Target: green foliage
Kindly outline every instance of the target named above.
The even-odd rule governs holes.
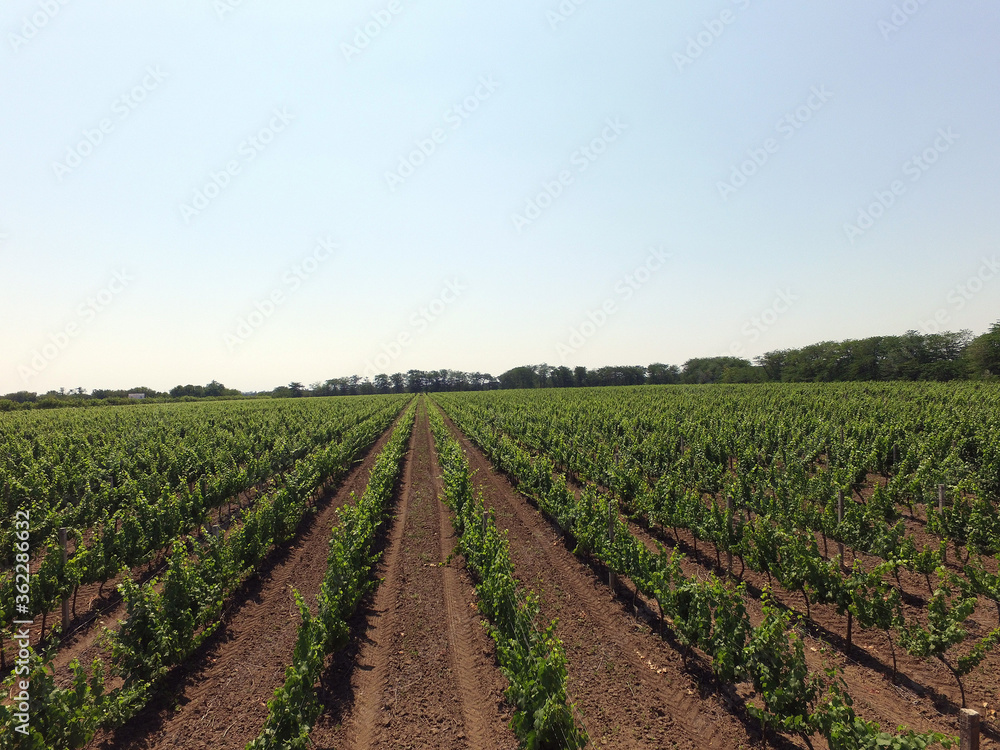
[[[27,675],[13,674],[3,682],[4,693],[13,696],[13,704],[0,703],[0,727],[4,728],[0,735],[0,749],[37,750],[50,750],[55,747],[70,750],[84,747],[96,733],[102,711],[109,699],[104,690],[104,675],[101,661],[96,658],[89,673],[75,660],[71,663],[72,683],[68,688],[58,688],[48,665],[54,654],[50,652],[43,657],[32,651],[29,658]],[[27,735],[15,728],[21,723],[17,717],[19,704],[17,696],[21,694],[24,681],[28,683],[27,693],[30,697],[30,718]]]
[[[974,377],[985,378],[993,378],[1000,377],[1000,321],[992,325],[990,331],[974,339],[969,345],[966,351],[966,356]]]
[[[268,718],[260,734],[246,746],[248,750],[264,750],[268,748],[286,748],[290,750],[304,750],[308,745],[309,732],[320,711],[319,704],[315,697],[314,685],[325,656],[326,635],[322,617],[311,617],[308,606],[296,590],[295,599],[301,618],[292,664],[286,668],[284,684],[277,689],[273,697],[268,702]]]
[[[195,532],[208,518],[209,511],[256,487],[279,481],[308,455],[316,465],[330,462],[329,443],[341,444],[388,422],[402,404],[398,397],[342,402],[312,401],[313,406],[238,403],[159,407],[132,412],[56,414],[50,420],[0,425],[0,439],[6,450],[0,457],[0,483],[11,518],[16,510],[27,510],[32,520],[30,544],[34,551],[46,546],[43,564],[33,577],[30,616],[50,611],[77,586],[109,580],[124,566],[130,568],[146,563],[178,536]],[[75,542],[69,560],[63,564],[57,533],[60,526],[68,527]],[[13,600],[13,579],[0,573],[0,602]],[[0,528],[0,542],[5,556],[12,547],[12,529]],[[292,474],[290,481],[308,485],[312,478]],[[92,528],[85,544],[83,529]]]
[[[121,587],[127,615],[118,632],[111,636],[112,670],[123,679],[123,686],[105,694],[96,688],[103,685],[104,664],[95,660],[88,679],[81,668],[74,666],[76,688],[72,695],[57,688],[48,674],[51,664],[36,669],[37,690],[31,696],[43,706],[69,706],[46,714],[45,735],[61,738],[49,747],[79,748],[97,726],[116,726],[125,722],[144,706],[170,669],[183,662],[215,631],[223,603],[276,545],[288,539],[308,510],[312,492],[327,479],[345,474],[356,456],[390,424],[402,403],[399,399],[386,401],[371,411],[362,406],[354,413],[355,423],[342,432],[324,433],[328,438],[337,436],[317,451],[295,450],[288,455],[298,456],[283,485],[259,498],[256,506],[227,535],[215,537],[204,531],[200,540],[177,538],[171,543],[169,565],[161,577],[140,585],[125,570]],[[101,568],[116,558],[107,549],[145,548],[150,537],[160,539],[178,527],[177,519],[202,507],[190,494],[164,497],[157,512],[139,496],[120,527],[108,526],[100,541],[73,558],[73,564],[65,567],[68,582],[78,581],[84,570]],[[60,596],[70,590],[68,583],[59,588],[56,577],[44,575],[35,586],[45,596],[44,586],[53,585]],[[62,561],[57,549],[50,547],[45,559]],[[8,734],[8,717],[4,717],[4,734]],[[82,681],[91,686],[89,691],[80,687]],[[396,453],[393,471],[401,454]]]
[[[434,408],[429,414],[438,454],[444,473],[445,493],[459,536],[459,547],[477,581],[476,589],[479,609],[490,622],[489,632],[496,644],[501,668],[509,684],[507,697],[515,708],[512,727],[523,747],[535,750],[585,747],[587,735],[576,726],[566,695],[566,659],[563,646],[555,634],[555,623],[551,623],[543,630],[538,630],[539,608],[537,599],[532,593],[524,593],[518,585],[510,559],[506,535],[499,532],[491,515],[487,517],[481,497],[474,497],[467,460],[461,448],[448,431],[439,412]],[[533,472],[535,481],[545,484],[543,473]]]
[[[346,644],[348,637],[347,621],[365,592],[374,585],[369,576],[377,559],[372,551],[375,535],[386,518],[387,507],[400,470],[414,419],[414,410],[411,405],[376,460],[363,496],[339,511],[340,523],[335,526],[331,535],[326,571],[319,595],[317,616],[312,616],[306,602],[296,590],[295,597],[301,620],[291,664],[286,669],[285,680],[268,703],[269,712],[261,733],[245,747],[249,750],[303,750],[309,746],[309,733],[321,710],[314,686],[319,678],[326,656]]]
[[[764,619],[760,626],[751,629],[749,641],[744,649],[744,672],[751,680],[756,691],[763,701],[765,710],[750,707],[751,714],[755,715],[765,724],[772,724],[784,731],[805,734],[809,733],[811,713],[821,692],[822,680],[809,672],[805,662],[803,642],[792,630],[792,615],[771,605],[769,595],[766,591],[762,599]]]
[[[646,412],[635,403],[647,399],[636,390],[616,394],[580,393],[541,400],[530,393],[441,395],[435,397],[449,415],[523,494],[531,497],[577,544],[577,552],[586,554],[633,581],[640,591],[657,601],[664,620],[687,649],[699,649],[708,655],[720,680],[751,683],[761,704],[748,706],[763,724],[806,737],[819,732],[835,747],[924,747],[947,740],[938,734],[882,733],[877,725],[859,720],[850,708],[850,697],[836,685],[836,672],[821,676],[808,671],[801,639],[794,633],[792,615],[766,603],[764,622],[753,628],[742,604],[742,594],[712,577],[708,582],[683,576],[676,552],[651,554],[620,519],[614,520],[614,534],[609,534],[608,501],[640,509],[637,514],[669,528],[682,527],[742,556],[746,564],[817,601],[831,603],[866,626],[890,630],[900,624],[900,594],[880,579],[900,566],[940,561],[941,550],[933,549],[919,563],[913,545],[897,544],[901,530],[888,490],[878,493],[869,505],[846,503],[845,522],[821,527],[830,516],[837,485],[855,483],[866,474],[855,451],[834,452],[822,435],[827,463],[837,463],[811,478],[802,468],[802,457],[787,455],[785,428],[760,427],[760,434],[773,436],[772,458],[741,449],[737,435],[727,440],[723,418],[712,419],[698,436],[676,433],[680,421],[656,421],[657,402],[650,401]],[[874,547],[897,550],[901,556],[870,574],[858,566],[844,574],[836,560],[823,560],[812,534],[800,527],[804,524]],[[578,498],[569,488],[551,457],[578,476],[589,478]],[[722,510],[722,502],[704,499],[704,492],[730,497],[735,513],[743,508],[754,512],[748,523]],[[765,479],[762,467],[767,467],[773,492],[754,491]],[[779,457],[787,472],[779,475],[775,465]],[[878,454],[861,460],[882,461]],[[686,429],[694,423],[684,414]]]
[[[938,744],[947,750],[956,744],[955,738],[935,732],[927,733],[916,733],[902,727],[894,734],[880,731],[878,725],[858,717],[853,708],[853,702],[843,687],[843,681],[832,671],[827,674],[829,679],[828,690],[819,707],[810,720],[815,730],[827,738],[830,750],[922,750]]]
[[[926,627],[914,624],[905,626],[901,631],[902,643],[909,652],[918,656],[932,656],[940,659],[954,646],[964,641],[967,632],[961,625],[975,609],[976,599],[971,596],[953,596],[950,588],[945,585],[936,589],[928,604],[928,623]]]

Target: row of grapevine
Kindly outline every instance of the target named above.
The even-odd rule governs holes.
[[[264,478],[304,456],[312,447],[336,440],[347,425],[340,416],[346,411],[372,413],[378,408],[376,399],[349,404],[334,399],[316,403],[236,402],[152,405],[138,408],[5,414],[0,420],[0,499],[7,516],[19,510],[29,512],[32,518],[31,549],[40,549],[59,526],[86,528],[128,506],[140,495],[154,502],[167,490],[176,492],[197,487],[207,499],[231,497],[253,477]],[[0,530],[4,567],[10,564],[7,528]]]
[[[333,411],[316,410],[330,421],[324,430],[314,429],[311,441],[280,459],[264,446],[248,467],[232,467],[224,477],[202,475],[194,488],[187,486],[174,490],[161,483],[161,495],[157,501],[149,500],[135,482],[125,484],[133,494],[118,492],[117,499],[122,503],[115,511],[106,510],[88,534],[88,542],[83,542],[85,528],[69,528],[76,541],[74,554],[64,563],[59,542],[51,537],[45,544],[33,572],[29,600],[28,616],[47,613],[79,586],[107,580],[117,574],[123,566],[130,568],[143,563],[178,537],[207,522],[209,510],[268,478],[276,471],[286,470],[303,457],[319,450],[323,444],[346,439],[359,422],[380,423],[400,406],[397,400],[385,400]],[[11,623],[15,603],[13,574],[8,572],[0,577],[0,623]],[[43,527],[53,519],[61,516],[51,514],[40,522]],[[32,523],[39,519],[36,513],[31,513]]]
[[[555,622],[541,630],[536,624],[540,617],[537,597],[521,588],[515,578],[505,534],[499,532],[492,517],[487,516],[481,497],[474,497],[467,458],[446,427],[437,408],[429,410],[429,417],[444,477],[446,500],[453,513],[453,522],[460,537],[459,548],[477,582],[476,589],[480,610],[491,624],[490,633],[496,645],[500,664],[509,684],[507,697],[515,708],[512,727],[524,747],[533,750],[545,748],[581,748],[587,744],[587,734],[576,726],[566,695],[566,658],[562,644],[554,633]]]
[[[754,628],[745,611],[742,590],[729,588],[713,575],[707,582],[683,576],[677,554],[669,555],[661,548],[655,556],[630,531],[627,524],[614,513],[609,517],[607,500],[590,488],[578,499],[562,477],[554,476],[552,462],[538,458],[462,409],[458,397],[439,395],[439,403],[465,433],[485,451],[493,464],[516,482],[520,491],[535,500],[543,511],[577,542],[577,551],[599,561],[619,575],[629,578],[643,594],[656,601],[665,621],[682,644],[705,651],[719,680],[725,683],[749,682],[762,705],[747,707],[766,725],[807,738],[815,734],[825,737],[831,748],[857,748],[890,745],[901,748],[924,748],[936,741],[948,746],[950,739],[938,734],[888,734],[855,714],[850,696],[832,668],[823,676],[810,672],[806,664],[802,641],[794,632],[792,614],[771,605],[765,606],[763,622]]]
[[[242,523],[223,535],[203,534],[199,545],[192,540],[176,540],[164,575],[139,586],[127,577],[121,587],[128,615],[112,639],[111,673],[124,681],[119,689],[104,691],[105,665],[98,658],[88,671],[73,663],[74,685],[68,690],[56,688],[51,675],[50,656],[33,655],[29,679],[32,704],[30,735],[14,745],[14,710],[0,705],[0,727],[5,727],[0,747],[77,749],[87,742],[99,726],[116,726],[127,720],[143,707],[171,668],[183,662],[217,628],[224,603],[243,581],[257,569],[273,547],[291,538],[308,509],[313,494],[324,482],[344,476],[360,453],[387,428],[397,410],[386,411],[380,424],[372,419],[359,424],[340,443],[332,443],[297,464],[284,485],[262,498],[245,514]],[[3,685],[10,689],[21,676],[13,673]]]
[[[818,527],[837,540],[857,538],[858,525],[850,523],[860,515],[886,515],[893,506],[878,505],[879,488],[866,505],[850,502],[841,522],[835,513],[827,525],[808,522],[808,504],[784,501],[780,491],[771,496],[744,492],[742,496],[704,499],[699,489],[685,488],[677,477],[663,477],[651,488],[643,483],[629,487],[634,495],[615,493],[633,515],[664,527],[688,529],[694,536],[696,552],[698,539],[713,543],[718,561],[719,550],[735,555],[741,563],[778,581],[786,590],[802,592],[808,617],[810,602],[831,603],[846,620],[848,648],[853,626],[882,629],[888,636],[895,669],[894,634],[910,654],[937,658],[955,677],[965,706],[964,676],[977,667],[1000,639],[1000,628],[995,628],[970,645],[966,643],[967,631],[962,625],[974,611],[979,594],[992,600],[1000,613],[1000,575],[988,571],[981,559],[965,567],[965,579],[943,567],[944,548],[928,547],[918,552],[911,538],[902,534],[902,522],[895,524],[891,542],[884,542],[877,551],[887,559],[865,571],[857,559],[848,571],[840,559],[824,559],[811,532]],[[903,617],[902,588],[898,582],[900,568],[925,574],[931,594],[925,615],[907,622]],[[465,402],[462,407],[473,410],[479,418],[503,427],[499,431],[519,441],[523,434],[517,421],[508,412]],[[937,585],[931,587],[930,574],[935,574]]]
[[[476,395],[477,402],[497,406],[490,418],[518,424],[526,444],[545,451],[566,469],[628,495],[640,495],[644,485],[677,484],[717,495],[772,497],[798,512],[802,499],[817,506],[813,528],[826,531],[836,520],[836,490],[863,491],[873,473],[887,478],[874,502],[878,510],[919,502],[928,503],[929,531],[985,555],[1000,551],[1000,525],[995,502],[1000,493],[1000,393],[980,383],[953,387],[928,384],[868,384],[861,386],[735,387],[703,390],[678,388],[576,390],[543,395],[532,392],[511,392]],[[937,487],[944,483],[952,500],[941,515],[936,512]],[[862,528],[879,522],[874,509],[868,519],[846,519],[843,533],[857,521]],[[891,534],[883,536],[883,548],[891,544]],[[854,542],[863,545],[863,534],[856,534]]]
[[[334,528],[329,545],[328,565],[317,600],[318,612],[313,616],[307,604],[296,590],[295,595],[301,619],[292,663],[286,670],[286,679],[268,703],[269,715],[259,736],[247,745],[247,750],[293,750],[307,748],[312,726],[319,714],[320,708],[315,689],[326,657],[346,644],[348,637],[347,621],[363,595],[375,585],[371,574],[377,559],[371,549],[377,532],[386,519],[388,507],[406,450],[407,441],[413,426],[415,409],[412,405],[396,427],[392,436],[377,458],[362,498],[338,511],[339,522]]]

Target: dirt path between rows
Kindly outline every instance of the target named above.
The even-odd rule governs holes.
[[[715,691],[709,681],[702,681],[685,671],[680,654],[641,620],[632,616],[601,579],[569,551],[561,534],[493,468],[488,460],[450,421],[446,420],[468,456],[476,491],[482,491],[487,506],[495,510],[497,527],[508,532],[511,557],[520,580],[539,594],[544,618],[559,618],[555,634],[564,642],[568,659],[568,693],[596,748],[707,748],[768,747],[751,723],[743,723],[726,696]],[[779,739],[777,747],[788,746]]]
[[[324,676],[324,685],[330,686],[324,711],[310,738],[320,750],[375,750],[383,748],[468,748],[488,750],[518,747],[508,724],[510,714],[503,698],[505,683],[496,665],[492,644],[479,623],[471,580],[457,559],[448,560],[456,542],[446,506],[440,500],[443,490],[425,405],[421,403],[406,459],[401,497],[386,551],[376,574],[384,578],[366,612],[355,621],[353,643]]]
[[[250,579],[235,596],[222,627],[192,658],[164,689],[169,697],[154,703],[116,732],[99,734],[90,746],[104,750],[201,749],[242,748],[260,732],[267,715],[266,703],[284,680],[285,669],[291,660],[300,620],[291,589],[298,589],[315,613],[317,596],[326,570],[329,538],[337,517],[336,510],[351,501],[351,494],[362,495],[375,461],[399,420],[386,430],[340,484],[324,493],[317,503],[317,513],[305,521],[296,540],[274,552],[262,572]]]

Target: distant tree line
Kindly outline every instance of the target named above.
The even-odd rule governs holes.
[[[904,381],[944,381],[964,379],[988,379],[1000,377],[1000,325],[998,321],[987,333],[975,338],[968,331],[927,334],[910,331],[901,336],[883,336],[837,342],[823,342],[796,349],[775,350],[758,357],[752,362],[746,359],[726,356],[690,359],[681,366],[663,365],[603,367],[595,370],[539,365],[517,367],[502,374],[498,378],[501,388],[575,387],[612,385],[789,382]]]
[[[169,391],[169,395],[173,398],[182,398],[186,397],[197,398],[209,398],[216,399],[231,396],[237,397],[243,395],[239,390],[226,388],[223,384],[214,380],[205,386],[193,385],[180,385],[176,386]]]
[[[791,382],[818,382],[916,380],[941,381],[1000,377],[1000,321],[985,334],[974,339],[969,331],[928,334],[910,331],[900,336],[882,336],[837,342],[823,342],[796,349],[775,350],[751,360],[726,356],[690,359],[681,366],[663,364],[610,366],[593,369],[542,364],[518,366],[495,377],[482,373],[465,373],[451,370],[423,371],[378,375],[370,381],[356,376],[329,380],[295,391],[286,386],[271,393],[276,396],[307,395],[353,395],[375,393],[533,388],[590,387],[620,385]]]
[[[357,376],[341,377],[311,384],[308,389],[296,382],[275,389],[270,394],[275,397],[354,395],[480,390],[499,389],[499,381],[491,375],[477,372],[469,373],[447,369],[428,371],[413,369],[405,373],[379,374],[370,379]]]
[[[1000,324],[996,324],[989,334],[974,340],[968,330],[957,333],[923,334],[911,331],[901,336],[882,336],[838,342],[823,342],[796,349],[772,351],[756,359],[757,363],[764,371],[768,380],[791,382],[811,381],[822,382],[853,381],[925,380],[946,381],[1000,373],[995,363],[982,356],[984,344],[992,338],[1000,338]]]
[[[214,380],[205,386],[187,385],[179,385],[166,392],[162,392],[143,386],[127,389],[95,389],[88,393],[83,387],[68,389],[52,390],[40,395],[34,392],[22,391],[6,394],[0,398],[0,411],[11,411],[25,409],[44,409],[74,407],[88,407],[131,404],[137,403],[136,399],[130,398],[130,394],[143,394],[142,403],[156,402],[189,401],[203,399],[239,398],[244,396],[239,390],[227,388],[222,384]]]
[[[580,366],[571,369],[565,366],[552,367],[546,364],[516,367],[500,375],[498,379],[500,388],[588,387],[596,386],[659,384],[668,384],[681,382],[681,370],[675,365],[667,365],[656,363],[646,366],[607,366],[596,369],[590,369]]]
[[[1000,321],[976,338],[968,331],[923,334],[912,330],[900,336],[877,336],[864,339],[817,343],[801,348],[772,351],[751,360],[726,356],[690,359],[681,366],[656,363],[644,366],[607,366],[594,369],[539,364],[514,367],[496,377],[487,373],[448,370],[410,370],[405,373],[380,374],[370,379],[354,375],[314,383],[307,387],[297,381],[270,391],[245,395],[214,380],[206,385],[179,385],[164,393],[143,386],[127,390],[97,389],[88,394],[83,388],[53,390],[41,396],[25,390],[0,397],[0,412],[21,409],[111,405],[135,403],[128,394],[144,393],[146,402],[180,401],[253,397],[293,398],[298,397],[534,388],[588,387],[622,385],[793,382],[890,381],[939,381],[1000,378]]]

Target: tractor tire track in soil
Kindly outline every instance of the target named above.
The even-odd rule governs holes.
[[[632,617],[603,581],[568,549],[563,536],[501,475],[495,472],[486,456],[446,417],[447,423],[467,454],[476,490],[482,492],[487,506],[495,510],[497,527],[508,532],[510,553],[519,578],[539,595],[544,619],[558,618],[556,633],[565,646],[568,662],[568,693],[595,747],[624,748],[678,747],[683,748],[732,748],[751,745],[770,747],[752,724],[743,724],[728,696],[715,691],[709,680],[698,680],[685,670],[681,655],[644,622]],[[778,738],[776,747],[789,746]]]
[[[420,403],[405,465],[401,498],[378,574],[384,578],[367,612],[354,623],[355,644],[335,660],[322,681],[330,687],[325,709],[310,737],[317,748],[367,750],[382,748],[516,748],[518,743],[508,726],[510,712],[502,698],[506,685],[496,664],[492,643],[479,623],[471,580],[455,561],[447,561],[455,542],[447,507],[442,503],[443,488],[424,403]]]
[[[98,734],[90,746],[104,750],[151,750],[155,748],[242,748],[260,732],[267,715],[266,703],[284,680],[285,667],[290,663],[300,621],[291,589],[298,589],[315,613],[317,596],[326,570],[329,538],[337,517],[336,510],[364,492],[375,460],[397,425],[398,419],[384,432],[340,484],[326,490],[316,504],[316,514],[305,519],[295,540],[273,552],[264,571],[252,577],[238,592],[221,627],[171,679],[164,689],[165,699],[156,701],[117,731]]]

